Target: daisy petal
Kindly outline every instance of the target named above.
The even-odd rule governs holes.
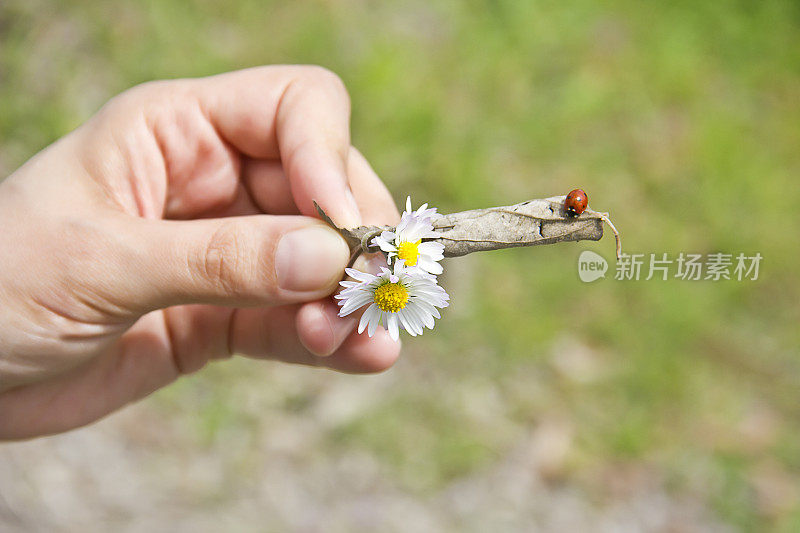
[[[358,333],[361,334],[370,322],[375,318],[378,313],[378,309],[376,305],[372,303],[363,314],[359,322],[358,329]]]
[[[395,313],[388,313],[387,324],[387,329],[391,338],[395,341],[399,340],[399,330],[397,314]]]

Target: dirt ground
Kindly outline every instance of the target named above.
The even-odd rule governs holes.
[[[559,474],[575,433],[564,421],[544,420],[507,452],[475,472],[457,478],[433,490],[416,490],[397,480],[379,458],[363,449],[330,445],[329,429],[361,414],[375,398],[398,381],[411,378],[410,364],[402,362],[388,373],[366,379],[275,365],[240,364],[255,370],[262,387],[249,379],[238,397],[231,397],[243,410],[259,414],[259,422],[246,428],[220,430],[210,439],[192,428],[192,402],[154,397],[87,428],[62,435],[0,446],[0,530],[5,532],[112,531],[259,531],[348,532],[358,531],[417,532],[456,531],[721,532],[730,530],[691,495],[675,495],[647,465],[620,465],[618,471],[607,473],[608,493],[600,499]],[[263,409],[301,389],[315,391],[301,410]],[[181,397],[191,397],[191,391],[181,390]]]

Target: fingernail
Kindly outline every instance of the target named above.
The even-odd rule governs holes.
[[[349,229],[360,226],[362,222],[360,211],[356,200],[351,190],[348,187],[345,192],[346,205],[341,209],[340,220],[335,221],[340,228]]]
[[[335,348],[335,335],[331,321],[326,316],[320,305],[311,304],[305,311],[305,320],[307,325],[305,335],[300,336],[301,343],[312,353],[317,356],[322,357],[330,355]]]
[[[335,351],[355,328],[359,319],[353,315],[342,318],[338,317],[339,306],[328,298],[319,302],[308,304],[302,308],[298,317],[298,332],[302,326],[302,332],[299,336],[300,341],[310,352],[319,357],[326,357],[332,355]]]
[[[340,235],[332,229],[324,226],[315,226],[292,231],[284,235],[279,241],[275,254],[275,267],[278,286],[283,290],[300,292],[321,290],[330,286],[340,277],[349,257],[348,247]]]
[[[380,272],[381,267],[388,267],[385,256],[381,253],[375,253],[373,254],[362,254],[354,262],[353,268],[362,272],[377,274]]]

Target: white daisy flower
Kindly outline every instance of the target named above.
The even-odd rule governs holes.
[[[437,212],[437,208],[428,208],[428,203],[422,204],[419,209],[415,211],[412,209],[411,200],[410,196],[407,196],[406,205],[406,209],[403,213],[403,215],[413,215],[419,219],[429,218],[431,222],[440,216]]]
[[[359,333],[367,329],[369,336],[373,336],[379,324],[383,323],[393,340],[397,340],[399,336],[399,329],[406,329],[413,337],[423,333],[423,326],[434,329],[434,318],[441,318],[437,308],[448,307],[449,296],[443,288],[437,284],[432,276],[427,276],[405,269],[402,259],[395,262],[393,272],[383,266],[378,276],[346,268],[346,273],[357,281],[341,281],[340,284],[346,289],[336,296],[341,307],[338,316],[343,317],[369,304],[368,308],[361,317],[358,328]]]
[[[417,211],[412,211],[410,197],[408,197],[406,208],[399,223],[394,231],[385,231],[373,239],[371,243],[387,253],[388,262],[403,260],[407,267],[436,275],[441,274],[443,270],[442,266],[438,263],[443,257],[444,246],[440,243],[421,241],[427,238],[434,238],[438,236],[433,230],[432,220],[439,216],[434,208],[427,208],[427,204],[423,204]]]

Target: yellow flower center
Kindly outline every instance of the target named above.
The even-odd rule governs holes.
[[[397,254],[399,259],[404,259],[407,266],[416,266],[419,255],[418,248],[422,240],[418,240],[415,242],[401,242],[399,245]]]
[[[409,299],[409,295],[407,289],[399,283],[386,283],[375,288],[374,299],[375,304],[384,312],[397,312],[405,307]]]

